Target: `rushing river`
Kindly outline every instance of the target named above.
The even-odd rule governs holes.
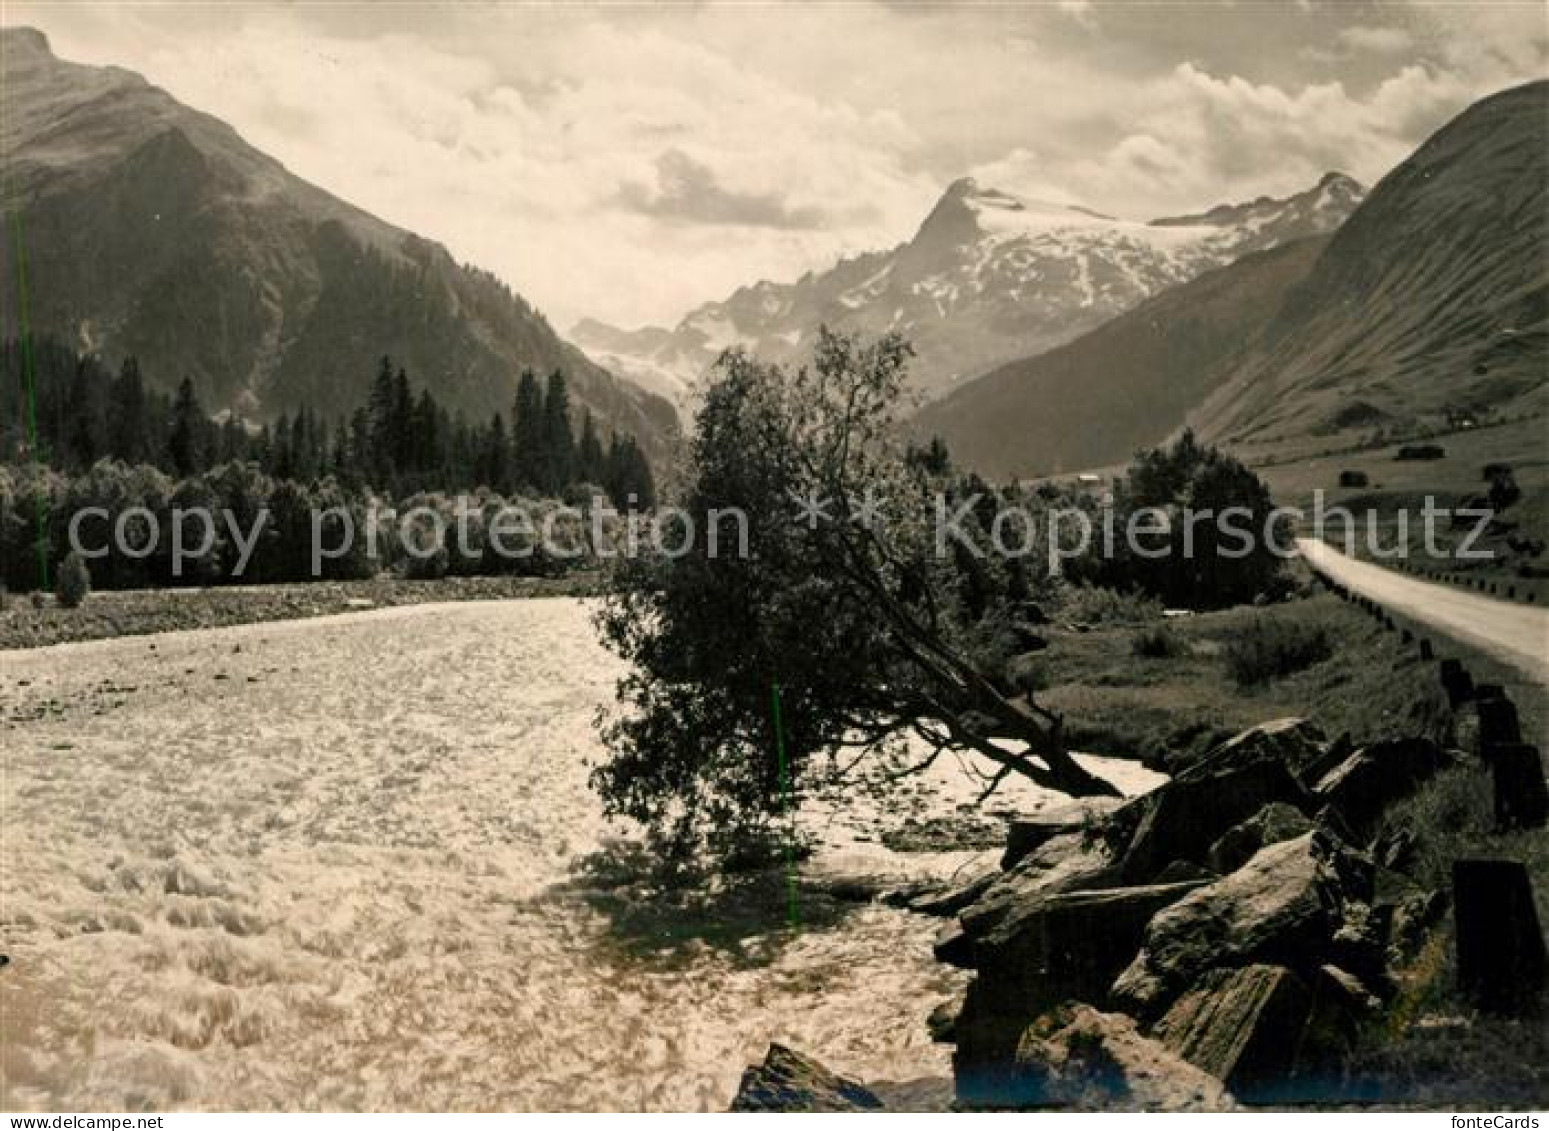
[[[0,1106],[76,1110],[189,1108],[724,1109],[743,1067],[780,1038],[861,1079],[904,1081],[948,1076],[948,1049],[929,1042],[923,1019],[962,982],[929,954],[937,923],[896,910],[806,897],[794,930],[778,886],[749,893],[652,893],[636,879],[586,784],[587,762],[599,755],[591,718],[610,699],[618,663],[597,647],[582,603],[560,599],[435,606],[0,653],[5,748],[0,796],[0,946],[12,961],[0,973]],[[830,865],[871,838],[854,830],[831,835]]]

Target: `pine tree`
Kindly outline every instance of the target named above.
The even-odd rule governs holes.
[[[183,479],[203,471],[205,466],[204,433],[207,426],[206,417],[197,397],[191,378],[185,377],[178,388],[174,402],[172,427],[169,442],[169,452],[175,473]]]
[[[544,487],[548,459],[545,447],[545,420],[543,394],[535,374],[529,369],[522,372],[519,381],[513,416],[514,477],[519,487],[540,494]]]
[[[543,429],[546,461],[545,474],[545,487],[549,494],[559,495],[572,480],[574,472],[574,441],[566,376],[557,368],[550,375],[544,400]]]
[[[622,510],[645,510],[655,506],[655,486],[649,464],[632,436],[614,433],[606,459],[603,483],[616,507]]]
[[[416,466],[416,439],[414,433],[414,403],[408,375],[401,365],[396,374],[393,386],[392,415],[392,443],[394,471],[400,474]]]
[[[294,465],[291,422],[287,414],[282,413],[274,425],[271,442],[270,471],[276,478],[289,479],[294,478]]]
[[[412,412],[412,427],[415,469],[424,476],[438,470],[443,460],[439,409],[428,388],[422,390]]]
[[[596,485],[601,482],[604,471],[604,454],[591,412],[588,408],[584,411],[581,432],[576,454],[578,480]]]
[[[383,355],[368,401],[367,412],[369,427],[369,450],[362,469],[379,488],[386,485],[394,469],[396,443],[394,407],[395,403],[394,376],[390,357]]]
[[[131,464],[143,462],[152,455],[148,443],[150,436],[146,411],[146,395],[137,360],[131,356],[124,359],[118,377],[113,383],[109,421],[109,447],[111,454]]]
[[[350,432],[345,422],[341,419],[336,424],[328,459],[328,472],[342,482],[350,482],[352,468]]]
[[[102,376],[87,358],[80,358],[75,367],[69,397],[71,412],[64,446],[70,465],[79,468],[88,468],[107,452],[108,436]]]
[[[507,493],[509,484],[509,445],[502,415],[497,412],[493,416],[485,438],[484,448],[480,462],[482,471],[481,484],[487,486],[498,493]]]

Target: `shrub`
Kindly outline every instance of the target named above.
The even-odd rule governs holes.
[[[1341,471],[1339,478],[1339,486],[1343,488],[1363,488],[1369,486],[1369,475],[1364,471],[1348,469]]]
[[[1161,659],[1175,658],[1186,654],[1188,650],[1185,642],[1165,623],[1140,630],[1132,638],[1131,645],[1133,655],[1144,658]]]
[[[84,560],[78,552],[72,550],[63,560],[58,572],[56,593],[59,604],[63,607],[72,609],[80,606],[90,592],[91,586],[90,575]]]
[[[1432,444],[1412,444],[1399,447],[1394,459],[1401,461],[1426,461],[1443,459],[1446,455],[1445,448],[1440,445]]]
[[[1062,598],[1062,610],[1068,620],[1089,624],[1120,623],[1139,623],[1155,620],[1161,614],[1161,604],[1153,598],[1135,591],[1123,591],[1099,585],[1080,584],[1066,588]]]
[[[445,545],[435,547],[433,552],[426,554],[421,550],[412,554],[406,553],[404,560],[405,577],[410,580],[440,580],[446,576],[449,564],[449,556]]]
[[[1228,672],[1241,687],[1260,684],[1301,671],[1327,659],[1334,653],[1326,628],[1296,622],[1258,617],[1226,642],[1222,654]]]
[[[1496,510],[1504,510],[1519,500],[1522,493],[1510,468],[1506,468],[1491,477],[1488,495],[1490,506]]]

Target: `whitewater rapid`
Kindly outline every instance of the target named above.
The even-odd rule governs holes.
[[[601,755],[591,720],[610,699],[619,664],[597,646],[581,601],[547,599],[431,606],[0,653],[4,754],[0,784],[0,946],[12,961],[0,973],[0,1105],[8,1109],[724,1109],[743,1067],[781,1039],[856,1077],[892,1081],[947,1078],[948,1048],[929,1042],[924,1017],[963,983],[929,954],[938,923],[876,904],[807,903],[792,928],[780,892],[659,894],[641,886],[586,784],[587,763]],[[832,820],[830,860],[873,837]],[[962,852],[934,862],[952,870],[974,861]]]

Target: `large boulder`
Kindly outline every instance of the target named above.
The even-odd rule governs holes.
[[[1090,832],[1124,803],[1122,798],[1095,797],[1072,799],[1064,803],[1057,803],[1036,814],[1012,820],[1008,828],[1005,850],[1000,863],[1003,870],[1008,870],[1048,842],[1058,836],[1074,833]]]
[[[1258,1102],[1327,1099],[1336,1094],[1335,1067],[1353,1046],[1360,1022],[1373,1014],[1379,1003],[1354,976],[1332,965],[1322,966],[1305,978],[1283,966],[1256,964],[1210,970],[1176,1001],[1152,1032],[1169,1049],[1224,1082],[1237,1098]]]
[[[1409,796],[1447,764],[1447,756],[1433,741],[1421,737],[1383,741],[1360,748],[1326,774],[1314,789],[1318,799],[1332,807],[1358,837],[1367,838],[1376,832],[1386,811],[1395,803]]]
[[[1168,863],[1181,860],[1206,865],[1210,848],[1224,834],[1273,802],[1310,812],[1311,802],[1296,773],[1326,754],[1317,731],[1302,719],[1287,719],[1258,726],[1231,739],[1166,784],[1120,809],[1109,823],[1117,828],[1134,825],[1119,869],[1126,883],[1144,883],[1154,878]]]
[[[1373,867],[1325,832],[1317,831],[1262,849],[1241,869],[1186,896],[1155,915],[1146,928],[1141,952],[1116,980],[1112,991],[1115,1002],[1138,1017],[1158,1018],[1181,992],[1211,968],[1261,962],[1314,968],[1321,963],[1355,905],[1370,905]]]
[[[1230,829],[1209,848],[1207,855],[1208,868],[1221,875],[1235,871],[1264,847],[1303,835],[1313,829],[1313,822],[1295,807],[1281,802],[1272,802],[1245,821]]]
[[[1147,922],[1159,910],[1201,886],[1201,880],[1174,884],[1051,894],[1020,908],[973,941],[973,964],[978,974],[970,985],[955,1026],[957,1046],[954,1061],[960,1096],[975,1103],[996,1102],[1012,1072],[1016,1043],[1027,1026],[1049,1007],[1071,996],[1101,1002],[1118,972],[1134,957]]]
[[[1214,763],[1218,766],[1268,760],[1282,763],[1299,779],[1337,748],[1316,725],[1304,718],[1288,717],[1265,722],[1240,733],[1209,752],[1203,762]]]
[[[1140,1033],[1131,1018],[1100,1012],[1087,1005],[1078,1004],[1056,1009],[1026,1030],[1016,1050],[1016,1091],[1003,1106],[1126,1111],[1223,1111],[1236,1106],[1221,1082]]]
[[[1310,1009],[1310,997],[1306,985],[1290,970],[1282,966],[1257,964],[1236,968],[1220,968],[1209,971],[1173,1004],[1152,1033],[1168,1048],[1226,1084],[1238,1097],[1251,1098],[1269,1081],[1281,1079],[1291,1070],[1297,1041]]]
[[[1048,895],[1064,891],[1112,886],[1114,881],[1114,863],[1107,847],[1100,839],[1078,832],[1056,836],[993,881],[976,900],[958,914],[964,931],[971,939],[982,936],[1019,907],[1025,907]]]
[[[876,1095],[860,1083],[835,1074],[814,1060],[779,1043],[770,1044],[764,1063],[746,1068],[730,1108],[731,1112],[854,1112],[880,1110],[884,1105]]]
[[[987,866],[944,886],[931,888],[909,896],[902,905],[917,913],[939,917],[955,915],[982,897],[988,889],[1000,876],[1000,870],[992,866]]]

